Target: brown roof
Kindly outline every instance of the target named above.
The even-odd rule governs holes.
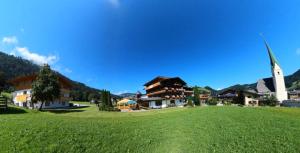
[[[169,77],[165,77],[159,76],[155,78],[148,82],[144,84],[144,86],[148,86],[154,83],[155,82],[159,82],[163,80],[170,79]]]
[[[9,81],[11,83],[14,85],[19,84],[17,83],[27,81],[29,80],[33,81],[34,80],[37,78],[37,73],[32,73],[34,74],[30,74],[22,76],[17,77]],[[57,72],[56,73],[58,76],[59,82],[63,84],[64,86],[68,88],[72,88],[73,84],[72,86],[72,81],[66,77],[61,74]]]
[[[150,81],[144,84],[144,86],[148,86],[156,82],[163,82],[161,83],[168,81],[178,81],[184,85],[186,85],[186,82],[184,81],[179,77],[172,77],[174,78],[166,77],[159,76]]]

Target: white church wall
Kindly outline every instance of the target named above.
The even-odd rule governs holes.
[[[275,94],[279,102],[282,103],[282,101],[286,100],[288,99],[288,95],[286,89],[284,78],[283,72],[282,71],[280,67],[275,63],[275,65],[273,69],[273,81],[276,92]]]

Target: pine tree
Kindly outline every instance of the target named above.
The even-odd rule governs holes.
[[[194,94],[193,100],[195,105],[200,105],[200,99],[199,95],[200,97],[200,92],[199,87],[196,86],[193,88]]]
[[[32,89],[33,93],[32,94],[32,102],[34,103],[41,102],[41,104],[39,110],[41,110],[44,103],[52,101],[60,97],[60,85],[58,80],[58,76],[51,70],[50,66],[46,64],[46,65],[43,66],[38,75],[36,80],[33,82]]]
[[[98,104],[99,110],[108,110],[113,107],[111,100],[110,92],[105,90],[104,89],[101,93],[101,103]]]

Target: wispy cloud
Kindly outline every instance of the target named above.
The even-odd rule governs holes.
[[[25,59],[29,60],[39,65],[48,64],[53,64],[58,61],[58,57],[53,55],[46,56],[42,55],[40,55],[29,50],[27,49],[29,48],[23,47],[16,47],[16,49],[15,49],[20,55],[22,57]]]
[[[31,61],[36,64],[40,65],[47,64],[51,65],[52,69],[61,73],[65,74],[69,74],[73,72],[70,68],[63,66],[58,63],[59,59],[59,56],[54,54],[50,55],[42,55],[28,49],[28,47],[23,46],[23,47],[18,44],[18,38],[15,36],[7,36],[2,38],[2,44],[0,41],[0,50],[3,51],[8,54],[11,55],[18,57],[21,57],[30,61]],[[24,30],[22,27],[19,31],[24,32]]]
[[[72,73],[72,70],[68,68],[66,68],[63,70],[67,73]]]
[[[85,82],[89,83],[93,81],[95,79],[89,78],[85,80],[87,81]]]
[[[2,42],[2,43],[7,44],[17,44],[18,42],[18,40],[16,36],[9,36],[7,37],[3,37]]]
[[[120,0],[108,0],[108,1],[113,7],[118,8],[120,7]]]
[[[296,51],[296,54],[300,56],[300,49],[299,47]]]

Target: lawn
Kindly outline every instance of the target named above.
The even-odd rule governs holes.
[[[207,107],[185,108],[176,108],[161,110],[155,110],[144,112],[127,113],[113,112],[99,112],[95,106],[91,105],[90,107],[63,112],[40,112],[28,110],[21,110],[15,109],[9,114],[0,114],[0,140],[1,152],[78,152],[115,152],[119,153],[124,152],[157,152],[161,153],[170,152],[251,152],[300,152],[300,109],[290,108],[258,108],[226,107]]]

